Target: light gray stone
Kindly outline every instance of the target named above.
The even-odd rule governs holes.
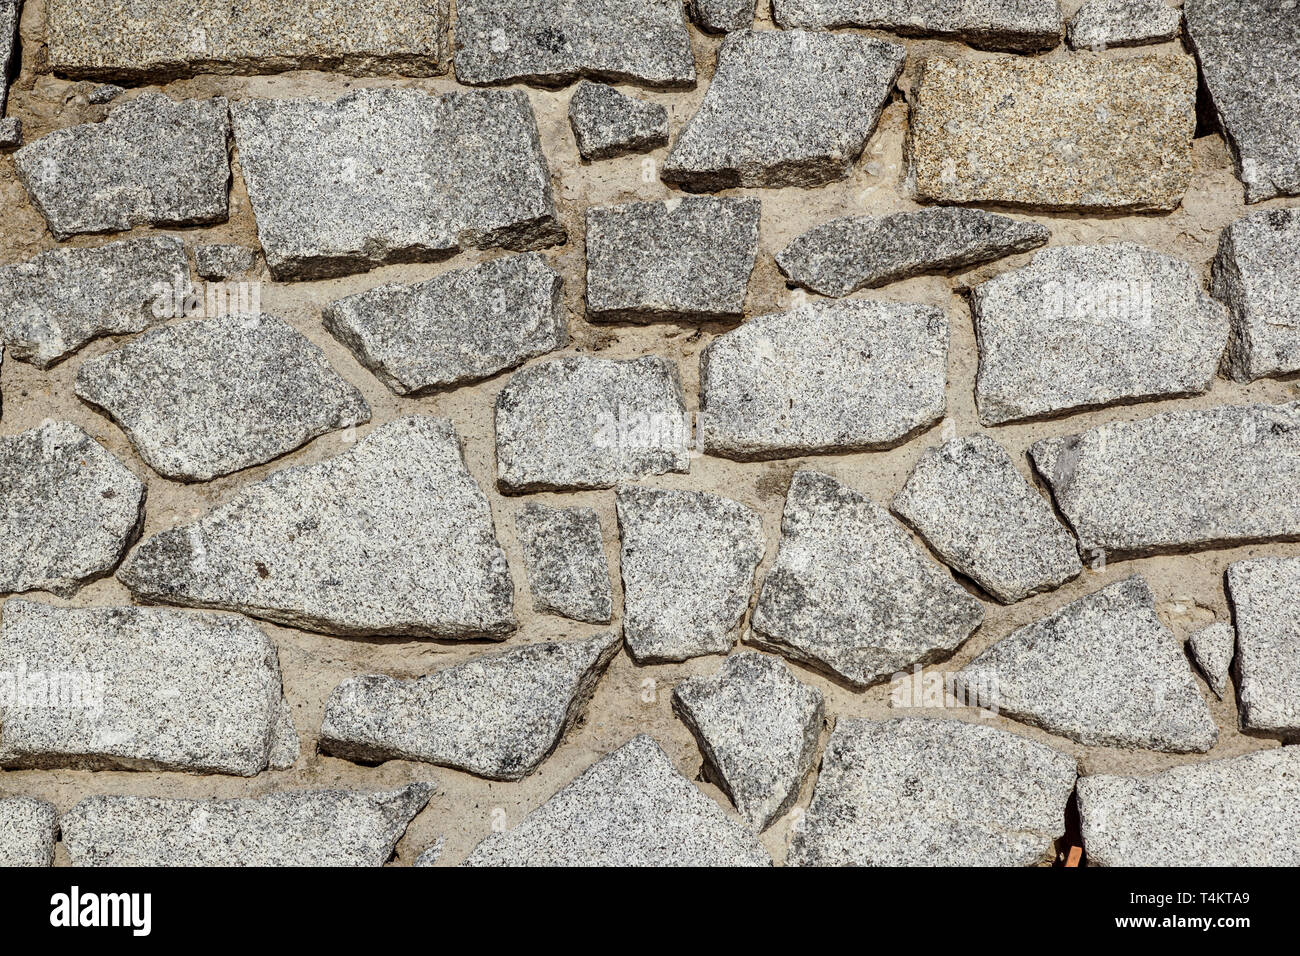
[[[625,486],[617,492],[617,512],[621,537],[620,569],[624,594],[623,631],[631,656],[640,664],[682,660],[709,653],[725,653],[731,648],[753,592],[755,572],[765,550],[761,515],[739,503],[714,494]]]
[[[1212,292],[1229,307],[1233,330],[1224,360],[1224,373],[1240,383],[1260,378],[1291,375],[1300,371],[1300,261],[1294,253],[1300,245],[1300,209],[1270,209],[1241,218],[1222,232],[1213,268]]]
[[[14,593],[42,589],[68,598],[88,581],[111,572],[140,528],[145,487],[134,474],[83,430],[70,422],[51,422],[21,434],[0,438],[0,592]]]
[[[1228,687],[1230,666],[1234,655],[1236,635],[1232,625],[1220,622],[1198,630],[1187,641],[1197,666],[1218,698],[1222,699]]]
[[[298,754],[298,740],[282,690],[277,649],[259,628],[239,617],[155,608],[120,607],[63,608],[17,599],[5,602],[0,630],[0,672],[16,675],[17,688],[0,699],[0,766],[11,769],[106,769],[173,770],[253,776],[269,767],[280,769],[292,765]]]
[[[48,867],[53,865],[55,844],[59,829],[56,807],[46,801],[18,796],[0,796],[0,868],[17,867]]]
[[[721,807],[684,778],[652,738],[642,733],[594,764],[511,829],[490,835],[469,855],[467,866],[770,866],[771,859],[748,828],[728,816]]]
[[[323,325],[396,394],[409,395],[470,383],[523,364],[527,359],[561,348],[569,341],[561,297],[562,279],[539,254],[503,257],[468,269],[452,271],[414,285],[386,284],[333,302],[323,311]]]
[[[914,528],[949,566],[973,580],[1002,603],[1012,603],[1033,594],[1052,590],[1077,577],[1083,570],[1074,537],[1058,522],[1048,501],[1020,474],[1008,453],[992,439],[977,435],[953,440],[925,451],[892,504],[892,510]]]
[[[194,523],[167,530],[139,544],[118,572],[118,579],[138,597],[153,602],[234,610],[282,624],[343,635],[400,635],[446,639],[484,638],[501,640],[515,628],[513,585],[504,553],[497,542],[487,499],[466,468],[458,436],[449,420],[414,415],[378,426],[348,451],[319,463],[286,468],[250,485]]]
[[[1242,729],[1247,731],[1279,736],[1294,742],[1300,738],[1300,558],[1261,558],[1230,563],[1227,570],[1227,588],[1235,619],[1237,652],[1234,666],[1238,686]]]
[[[612,590],[598,514],[591,508],[556,509],[530,501],[516,515],[516,530],[525,561],[534,610],[590,623],[609,623],[612,616]]]
[[[757,199],[740,198],[685,197],[659,202],[634,203],[588,210],[586,240],[587,279],[586,298],[588,317],[593,321],[698,321],[741,318],[757,251],[761,205]]]
[[[416,89],[362,89],[333,100],[248,100],[233,108],[235,138],[264,256],[274,278],[309,279],[341,275],[392,263],[435,260],[466,249],[499,248],[529,250],[561,242],[565,234],[556,217],[547,164],[541,150],[535,118],[527,96],[520,91],[451,92],[438,97]]]
[[[702,30],[712,33],[721,33],[750,28],[753,24],[756,11],[756,0],[687,0],[686,5],[689,16]]]
[[[1134,576],[1116,582],[1060,608],[1043,619],[1016,630],[982,654],[958,674],[957,687],[979,692],[980,705],[1006,716],[1089,745],[1137,748],[1176,753],[1207,752],[1217,740],[1218,730],[1199,691],[1180,643],[1156,616],[1153,594],[1143,578]]]
[[[690,190],[711,191],[735,187],[815,186],[846,178],[866,145],[901,70],[906,52],[898,45],[855,34],[738,30],[727,35],[718,56],[717,70],[697,113],[682,131],[661,169],[664,181]]]
[[[1063,30],[1061,11],[1056,0],[890,0],[773,0],[773,18],[781,27],[812,28],[857,27],[887,30],[907,36],[955,38],[981,48],[1024,52],[1039,52],[1051,49],[1060,43]]]
[[[127,91],[123,87],[113,84],[101,84],[93,88],[87,96],[87,102],[91,105],[106,105]]]
[[[1074,758],[1017,735],[958,720],[907,718],[885,721],[841,717],[829,740],[810,807],[795,834],[786,865],[807,866],[1028,866],[1051,860],[1054,842],[1064,834],[1066,805],[1077,777]]]
[[[853,299],[830,303],[815,303],[784,313],[758,317],[715,339],[700,356],[701,430],[705,452],[739,460],[753,460],[894,448],[937,422],[945,414],[949,323],[943,312],[932,306]]]
[[[569,119],[581,157],[588,161],[610,158],[628,153],[645,152],[667,145],[669,140],[668,110],[665,106],[642,101],[626,95],[610,86],[583,81],[577,88],[569,102]]]
[[[780,660],[751,651],[730,655],[717,675],[691,677],[678,683],[673,692],[673,708],[696,737],[704,756],[706,773],[729,795],[743,819],[756,831],[762,831],[792,807],[813,764],[824,717],[824,704],[821,692],[798,681]]]
[[[444,848],[445,838],[440,836],[433,845],[421,852],[412,865],[415,867],[431,867],[436,865],[442,854]]]
[[[6,106],[11,76],[16,73],[19,45],[18,27],[21,14],[21,0],[3,0],[0,4],[0,116],[3,116]]]
[[[583,640],[539,643],[482,656],[410,681],[374,674],[349,678],[334,689],[327,702],[319,739],[321,752],[358,761],[414,760],[450,767],[493,780],[519,780],[535,771],[582,715],[600,677],[623,643],[616,634],[607,633]]]
[[[198,225],[224,221],[228,214],[230,116],[225,98],[174,101],[161,93],[147,91],[112,109],[105,121],[57,129],[14,153],[15,167],[34,204],[57,240],[76,234],[120,231],[139,226]]]
[[[916,663],[926,664],[948,656],[978,628],[984,615],[982,603],[968,593],[941,567],[930,561],[902,527],[883,508],[827,475],[800,469],[791,482],[782,519],[782,537],[774,565],[764,579],[752,618],[749,642],[835,675],[856,689],[867,688]]]
[[[1086,0],[1069,22],[1068,39],[1071,48],[1100,51],[1110,47],[1128,47],[1177,39],[1181,28],[1182,15],[1180,10],[1167,4],[1164,0]]]
[[[393,791],[306,790],[273,792],[263,797],[222,800],[196,800],[127,796],[93,796],[79,802],[61,818],[63,841],[73,866],[116,866],[184,867],[203,866],[380,866],[388,861],[411,820],[425,807],[434,788],[430,783],[414,783]]]
[[[8,152],[18,149],[24,144],[22,120],[17,117],[0,118],[0,150]]]
[[[194,246],[195,269],[201,278],[211,280],[223,280],[237,278],[252,274],[257,267],[258,251],[254,248],[235,244],[213,243],[205,243]]]
[[[684,400],[678,370],[670,360],[655,355],[625,361],[576,356],[539,363],[514,374],[498,397],[495,414],[498,487],[505,493],[606,488],[652,475],[689,471]]]

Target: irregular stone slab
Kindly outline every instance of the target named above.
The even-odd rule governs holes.
[[[490,835],[468,856],[467,866],[770,866],[772,861],[751,831],[727,815],[720,806],[682,777],[652,737],[642,734],[601,759],[511,829]]]
[[[388,284],[332,302],[323,312],[324,326],[395,393],[409,395],[480,380],[523,363],[528,359],[562,347],[569,341],[561,299],[562,279],[539,254],[503,257],[468,269],[449,272],[415,285]]]
[[[929,272],[963,268],[1045,245],[1051,234],[1046,226],[972,209],[943,207],[878,217],[866,216],[836,218],[799,236],[775,257],[778,266],[791,282],[825,296],[841,297],[863,288],[874,287]]]
[[[881,721],[842,717],[837,722],[825,752],[813,797],[802,825],[796,828],[786,865],[809,866],[1024,866],[1044,863],[1052,858],[1054,842],[1065,833],[1065,808],[1077,778],[1074,758],[1017,735],[958,720],[909,718]]]
[[[1086,0],[1069,22],[1068,41],[1072,48],[1100,51],[1110,47],[1126,47],[1175,40],[1180,33],[1182,18],[1180,10],[1167,4],[1164,0]]]
[[[1201,629],[1192,635],[1188,641],[1194,661],[1218,698],[1222,699],[1228,687],[1230,666],[1235,649],[1236,635],[1232,625],[1220,622]]]
[[[201,74],[259,74],[304,69],[367,75],[428,76],[445,73],[449,65],[448,0],[416,0],[396,5],[379,0],[315,0],[310,4],[282,0],[52,0],[46,6],[50,68],[60,75],[141,82],[165,80]]]
[[[621,537],[621,576],[624,594],[623,631],[631,656],[641,664],[683,660],[709,653],[725,653],[730,649],[753,592],[755,572],[766,550],[760,514],[737,502],[714,494],[623,486],[617,493],[617,512]]]
[[[702,30],[712,33],[723,33],[748,28],[753,25],[756,11],[756,0],[687,0],[686,7],[690,17]]]
[[[0,334],[14,357],[46,369],[100,335],[124,335],[141,331],[167,314],[175,301],[184,299],[192,290],[183,241],[170,236],[152,236],[109,243],[93,248],[57,247],[23,263],[0,267]]]
[[[609,623],[612,616],[612,591],[599,518],[592,508],[555,509],[535,502],[528,502],[516,516],[516,529],[525,560],[534,610],[590,623]]]
[[[1227,587],[1236,626],[1236,669],[1240,703],[1241,725],[1244,730],[1276,735],[1293,740],[1300,737],[1300,558],[1262,558],[1229,564],[1227,572]]]
[[[1058,522],[1048,501],[1020,474],[1008,453],[992,439],[977,435],[953,440],[925,451],[892,504],[892,510],[912,526],[947,564],[973,580],[1002,603],[1012,603],[1033,594],[1050,591],[1077,577],[1083,570],[1074,537]]]
[[[1300,540],[1300,505],[1294,493],[1300,478],[1300,402],[1281,405],[1232,406],[1162,414],[1133,422],[1111,423],[1083,433],[1037,441],[1029,451],[1035,468],[1050,486],[1055,502],[1079,540],[1084,556],[1103,553],[1118,558],[1273,540]]]
[[[638,83],[654,87],[689,87],[695,83],[694,62],[680,0],[466,0],[457,3],[455,71],[459,82],[472,85],[517,82],[565,85],[581,77]]]
[[[178,323],[154,330],[116,350],[85,362],[78,371],[75,388],[79,398],[103,410],[126,432],[137,452],[160,475],[179,480],[204,481],[272,460],[329,431],[370,421],[370,408],[358,390],[339,376],[318,347],[278,316],[234,315]]]
[[[20,148],[24,142],[21,118],[10,117],[0,120],[0,149],[9,152]]]
[[[1281,195],[1300,195],[1300,22],[1288,0],[1186,0],[1184,11],[1188,39],[1244,185],[1246,202],[1254,203]]]
[[[1300,750],[1287,747],[1184,766],[1149,776],[1134,777],[1096,775],[1080,778],[1077,788],[1082,838],[1090,866],[1296,866],[1300,861]]]
[[[503,639],[515,626],[512,582],[504,553],[497,542],[488,501],[466,468],[459,441],[450,420],[415,415],[381,425],[343,454],[315,464],[286,468],[250,485],[194,523],[162,532],[137,546],[118,573],[118,579],[142,600],[232,610],[275,622],[334,634]]]
[[[927,57],[912,109],[909,135],[910,175],[919,201],[947,203],[991,203],[1051,210],[1129,211],[1172,210],[1178,206],[1192,178],[1191,143],[1195,127],[1196,68],[1190,57],[1179,55],[1146,55],[1127,59],[1081,55],[1050,61],[1018,57],[955,60],[940,56]]]
[[[1233,330],[1224,360],[1224,373],[1239,382],[1300,372],[1300,260],[1293,254],[1300,241],[1300,211],[1289,209],[1269,209],[1238,220],[1222,232],[1213,268],[1212,292],[1229,307]]]
[[[17,435],[0,438],[0,592],[13,593],[41,589],[69,598],[87,581],[105,574],[115,567],[140,527],[145,488],[135,475],[79,427],[69,422],[53,422]]]
[[[1031,266],[1002,274],[973,288],[971,299],[980,357],[975,396],[981,424],[992,425],[1142,399],[1200,394],[1212,386],[1227,341],[1229,324],[1225,310],[1205,292],[1189,264],[1127,242],[1101,246],[1058,246],[1037,253]]]
[[[658,355],[625,361],[574,356],[534,365],[514,374],[497,398],[495,417],[498,486],[505,493],[606,488],[652,475],[689,471],[684,398],[676,365]]]
[[[790,312],[754,318],[736,330],[720,335],[703,351],[700,362],[702,439],[706,452],[742,461],[895,448],[941,419],[945,411],[949,322],[941,310],[930,306],[854,299],[831,303],[814,303]]]
[[[958,686],[980,690],[980,705],[1012,718],[1089,745],[1141,748],[1174,753],[1207,752],[1217,740],[1218,730],[1195,683],[1180,643],[1156,616],[1152,594],[1144,578],[1134,575],[1077,600],[1035,623],[1016,630],[982,654],[958,674]]]
[[[773,17],[781,27],[813,28],[858,27],[887,30],[906,36],[957,38],[980,48],[1026,52],[1038,52],[1051,49],[1060,43],[1062,32],[1061,12],[1056,0],[985,0],[977,4],[955,0],[773,0]]]
[[[0,630],[0,672],[19,676],[17,691],[0,700],[0,766],[12,769],[50,768],[168,770],[253,776],[265,769],[291,766],[298,754],[298,740],[282,690],[277,649],[259,628],[239,617],[151,608],[62,608],[16,599],[5,602]]]
[[[536,770],[580,717],[608,663],[617,653],[622,641],[616,634],[606,633],[584,640],[535,644],[473,659],[411,681],[375,674],[350,678],[335,688],[328,699],[320,734],[320,751],[356,761],[414,760],[451,767],[494,780],[519,780]]]
[[[15,167],[34,204],[56,239],[63,240],[74,234],[119,231],[138,226],[199,225],[225,221],[228,214],[230,116],[225,98],[174,101],[161,93],[147,91],[112,109],[105,121],[57,129],[14,153]]]
[[[735,187],[815,186],[846,178],[872,133],[906,57],[902,46],[855,34],[739,30],[728,34],[719,52],[717,70],[697,113],[683,130],[662,167],[663,180],[690,190],[713,191]]]
[[[569,119],[581,157],[588,161],[610,158],[628,153],[645,152],[667,145],[669,140],[668,112],[665,106],[645,102],[625,95],[610,86],[583,81],[569,101]]]
[[[392,263],[430,261],[472,248],[534,249],[563,241],[565,234],[556,217],[547,164],[541,150],[535,118],[526,95],[519,91],[476,91],[435,96],[415,89],[365,89],[349,93],[332,102],[313,100],[250,100],[233,109],[235,137],[264,255],[274,278],[307,279],[336,276]]]
[[[201,278],[212,280],[223,280],[252,274],[256,268],[258,256],[257,249],[235,244],[198,244],[194,248],[196,270]]]
[[[949,655],[980,626],[984,607],[951,578],[947,571],[928,559],[903,528],[883,508],[827,475],[800,469],[791,482],[782,519],[782,537],[774,565],[764,579],[752,618],[749,642],[837,676],[858,690],[870,686],[915,663],[925,664]]]
[[[3,116],[6,106],[11,76],[18,71],[15,68],[18,50],[18,29],[21,12],[21,0],[3,0],[0,4],[0,116]]]
[[[757,252],[761,203],[755,199],[691,197],[588,209],[586,240],[587,274],[586,300],[588,316],[593,321],[698,321],[740,318]]]
[[[368,792],[336,790],[275,791],[264,797],[209,801],[126,796],[95,796],[82,800],[61,818],[63,841],[74,866],[167,866],[380,866],[389,860],[411,820],[426,806],[434,785],[415,782],[399,790]]]
[[[752,652],[743,652],[730,656],[716,675],[689,677],[673,689],[673,709],[693,732],[704,755],[706,771],[731,798],[741,816],[755,831],[762,831],[792,807],[813,764],[824,716],[823,694],[797,680],[779,659]]]
[[[0,797],[0,867],[48,867],[53,865],[55,845],[59,829],[56,807],[46,801],[24,797]]]

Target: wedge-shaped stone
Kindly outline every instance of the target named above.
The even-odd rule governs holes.
[[[780,660],[750,651],[729,656],[721,670],[711,677],[697,676],[681,681],[673,691],[673,707],[695,736],[704,755],[706,771],[731,798],[741,816],[756,831],[764,830],[795,803],[801,786],[813,765],[824,716],[823,694],[797,680]]]
[[[1217,741],[1218,731],[1195,682],[1180,643],[1156,616],[1153,595],[1144,579],[1134,575],[1070,603],[1036,623],[1018,629],[978,657],[958,675],[958,686],[977,693],[980,706],[1085,744],[1147,749],[1175,753],[1208,751]]]
[[[466,861],[468,866],[769,866],[772,860],[751,832],[680,775],[652,737],[642,734],[598,761],[510,830],[493,834],[479,844]]]
[[[224,221],[228,214],[230,116],[225,98],[174,101],[159,92],[145,92],[113,108],[105,121],[57,129],[14,153],[14,165],[37,210],[42,214],[56,239],[65,239],[74,234],[119,231],[139,226],[195,225]]]
[[[786,865],[817,866],[1027,866],[1051,860],[1054,841],[1064,835],[1066,806],[1076,779],[1076,763],[1071,757],[1017,735],[958,720],[909,718],[881,721],[841,717],[827,745],[811,804],[801,826],[797,827]]]
[[[48,867],[53,865],[55,844],[59,829],[56,807],[46,801],[24,797],[0,797],[0,868],[17,867]]]
[[[1190,56],[1150,55],[1122,59],[1083,54],[1053,61],[1017,57],[954,60],[939,55],[928,58],[914,99],[909,134],[910,176],[919,200],[952,203],[981,202],[1059,210],[1170,210],[1178,206],[1192,178],[1191,143],[1195,127],[1196,68]]]
[[[677,367],[664,357],[648,356],[632,360],[569,357],[538,364],[514,374],[497,398],[495,416],[498,485],[505,493],[606,488],[652,475],[689,471],[684,398]]]
[[[632,152],[644,152],[667,145],[669,140],[668,112],[666,106],[644,102],[626,95],[607,85],[582,82],[569,101],[569,119],[580,154],[584,160],[605,159]]]
[[[857,300],[810,304],[790,312],[754,318],[736,330],[720,335],[701,353],[701,433],[707,453],[742,460],[750,460],[894,448],[938,421],[945,413],[949,322],[941,310],[930,306]]]
[[[1077,536],[1085,557],[1102,553],[1118,558],[1270,540],[1300,540],[1300,504],[1294,492],[1300,479],[1300,402],[1281,405],[1233,406],[1167,413],[1132,422],[1111,423],[1082,433],[1041,440],[1029,449],[1034,466],[1050,486],[1055,502]]]
[[[562,279],[539,254],[504,257],[469,269],[454,271],[415,285],[387,284],[331,303],[323,312],[324,326],[393,391],[404,396],[476,381],[522,364],[528,359],[565,346],[568,336],[561,299]]]
[[[782,521],[782,537],[774,565],[764,579],[751,623],[751,642],[837,676],[857,689],[868,687],[915,663],[927,663],[948,656],[976,630],[983,618],[983,606],[922,552],[903,528],[884,509],[827,475],[800,469],[791,482]]]
[[[887,30],[907,36],[940,37],[962,40],[974,46],[990,49],[1035,52],[1049,50],[1060,43],[1063,28],[1060,8],[1056,0],[985,0],[977,4],[959,0],[773,0],[773,17],[781,27],[817,28],[854,27]]]
[[[687,0],[686,7],[691,19],[703,30],[713,33],[722,33],[751,27],[754,21],[756,10],[756,0]]]
[[[1224,362],[1224,372],[1239,382],[1300,372],[1300,260],[1294,253],[1300,245],[1300,209],[1269,209],[1238,220],[1222,232],[1213,268],[1212,293],[1230,309],[1232,332]]]
[[[1236,562],[1227,567],[1227,586],[1234,613],[1237,654],[1235,664],[1238,684],[1242,729],[1280,736],[1292,740],[1300,739],[1300,558],[1262,558]]]
[[[1230,667],[1235,649],[1236,633],[1230,624],[1220,622],[1201,629],[1189,638],[1188,643],[1193,659],[1218,698],[1222,699],[1228,687]]]
[[[285,279],[307,279],[341,275],[391,263],[434,260],[471,248],[535,249],[564,240],[564,231],[556,219],[547,164],[541,150],[535,118],[526,95],[519,91],[477,91],[436,96],[414,89],[368,89],[351,92],[332,102],[313,100],[251,100],[233,109],[235,138],[262,246],[273,277]]]
[[[1086,0],[1069,22],[1068,41],[1072,48],[1100,51],[1110,47],[1127,47],[1172,40],[1178,38],[1182,20],[1181,11],[1162,0]]]
[[[528,502],[516,516],[516,529],[525,560],[534,610],[591,623],[609,623],[612,616],[612,592],[608,563],[604,550],[602,531],[597,513],[591,508],[554,509],[535,502]]]
[[[61,819],[63,841],[74,866],[114,866],[188,867],[199,866],[380,866],[389,860],[412,818],[427,804],[434,785],[415,782],[399,790],[368,792],[336,790],[277,791],[264,797],[209,801],[126,796],[93,796],[76,803]]]
[[[84,582],[110,572],[122,557],[139,528],[146,489],[133,473],[84,431],[70,422],[53,422],[17,435],[0,438],[0,592],[16,593],[40,588],[69,598]]]
[[[728,34],[719,53],[717,70],[699,109],[678,138],[662,168],[663,180],[692,190],[711,191],[735,187],[814,186],[845,178],[865,147],[904,63],[905,50],[898,45],[860,35],[778,31],[741,30]]]
[[[482,638],[503,639],[514,627],[513,586],[504,554],[496,539],[488,501],[466,468],[457,436],[449,420],[414,415],[379,426],[349,451],[316,464],[285,468],[249,486],[193,524],[164,531],[137,546],[117,575],[139,598],[157,602],[234,610],[287,625],[346,635],[407,635],[447,639]]]
[[[624,486],[617,493],[617,509],[621,538],[621,575],[624,593],[624,635],[631,655],[639,663],[678,661],[705,654],[727,652],[732,645],[753,592],[755,572],[765,550],[761,516],[740,503],[712,494]]]
[[[328,699],[319,741],[322,752],[358,761],[413,760],[451,767],[494,780],[519,780],[536,770],[580,717],[606,667],[621,645],[619,636],[609,633],[583,640],[534,644],[474,659],[410,681],[374,674],[351,678],[336,687]]]

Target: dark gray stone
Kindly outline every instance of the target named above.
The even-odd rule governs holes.
[[[1190,636],[1188,643],[1193,659],[1218,698],[1222,699],[1228,687],[1230,667],[1233,658],[1236,642],[1236,634],[1231,624],[1221,622],[1205,627]]]
[[[48,867],[53,865],[55,844],[59,830],[57,809],[46,801],[20,796],[0,797],[0,868],[19,867]]]
[[[1287,376],[1300,371],[1300,261],[1294,253],[1300,245],[1300,209],[1269,209],[1239,219],[1222,232],[1213,268],[1213,295],[1227,305],[1232,319],[1232,331],[1224,361],[1224,373],[1240,383],[1263,377]]]
[[[590,508],[555,509],[535,502],[528,502],[516,516],[516,529],[525,560],[534,610],[590,623],[609,623],[612,616],[612,590],[600,523],[596,512]]]
[[[723,33],[752,27],[755,17],[757,0],[686,0],[686,7],[690,17],[701,29],[711,33]]]
[[[252,274],[256,270],[259,253],[257,249],[235,244],[219,244],[205,243],[194,246],[195,269],[201,278],[211,280],[222,280],[236,278]]]
[[[1278,736],[1293,742],[1300,740],[1300,558],[1261,558],[1236,562],[1228,566],[1226,578],[1236,629],[1236,656],[1235,663],[1242,728],[1248,731]]]
[[[1061,11],[1056,0],[890,0],[773,0],[773,18],[781,27],[812,28],[857,27],[887,30],[907,36],[955,38],[981,48],[1024,52],[1039,52],[1051,49],[1060,43],[1063,29]]]
[[[580,154],[585,161],[605,159],[629,153],[645,152],[667,145],[669,140],[668,112],[665,106],[649,103],[627,96],[610,86],[583,81],[577,88],[569,102],[569,119]]]
[[[1127,47],[1172,40],[1178,38],[1182,21],[1181,11],[1162,0],[1086,0],[1069,22],[1068,39],[1071,48],[1100,51],[1110,47]]]

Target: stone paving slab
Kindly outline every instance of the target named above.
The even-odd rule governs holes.
[[[1197,666],[1218,698],[1223,699],[1229,685],[1229,672],[1236,645],[1236,634],[1232,625],[1220,622],[1198,630],[1188,639],[1188,647]]]
[[[55,844],[58,833],[58,815],[55,806],[45,801],[26,797],[0,797],[0,868],[17,867],[48,867],[53,865]]]
[[[750,28],[755,20],[757,0],[686,0],[686,8],[691,19],[703,30],[710,33],[721,33]]]
[[[578,86],[569,103],[569,119],[581,157],[587,161],[611,158],[628,153],[645,152],[667,145],[669,140],[668,110],[664,105],[648,103],[626,95],[609,86],[585,81]]]
[[[580,507],[556,509],[530,500],[516,516],[516,528],[525,561],[534,611],[554,614],[589,623],[610,623],[612,616],[612,588],[599,517],[594,509]]]
[[[1240,218],[1223,231],[1213,266],[1212,290],[1216,298],[1227,305],[1232,319],[1232,332],[1224,362],[1224,373],[1240,383],[1264,377],[1287,376],[1300,371],[1300,262],[1294,253],[1300,242],[1300,209],[1271,209]]]
[[[1235,624],[1237,653],[1234,665],[1238,686],[1242,730],[1281,737],[1293,741],[1300,740],[1300,558],[1261,558],[1229,564],[1226,575],[1228,595],[1232,605]]]
[[[858,27],[888,31],[906,36],[935,37],[960,40],[980,48],[1030,53],[1049,50],[1060,44],[1063,30],[1061,12],[1057,0],[981,0],[977,3],[954,0],[773,0],[773,17],[778,25],[788,28],[814,28]]]
[[[1075,49],[1090,49],[1098,52],[1113,47],[1128,47],[1174,40],[1179,36],[1182,22],[1182,11],[1163,0],[1086,0],[1070,20],[1068,30],[1069,45]]]

